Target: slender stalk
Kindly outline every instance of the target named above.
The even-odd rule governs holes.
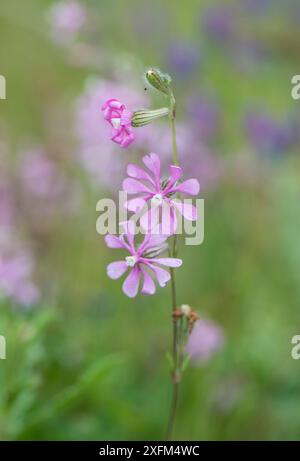
[[[180,350],[180,330],[181,322],[179,322],[175,315],[177,306],[175,276],[173,268],[170,269],[171,281],[172,316],[173,318],[173,359],[172,382],[172,395],[166,436],[167,440],[171,439],[175,421],[178,401],[179,385],[181,379],[180,362],[181,353]],[[173,155],[173,161],[176,166],[179,166],[177,149],[176,134],[175,109],[175,99],[172,93],[170,96],[171,106],[171,123],[172,133]],[[176,256],[176,243],[177,239],[175,234],[173,238],[173,244],[170,253],[172,258]]]
[[[179,165],[178,158],[177,146],[176,137],[176,127],[175,116],[175,112],[171,119],[172,133],[173,154],[173,160],[175,165],[177,166]]]

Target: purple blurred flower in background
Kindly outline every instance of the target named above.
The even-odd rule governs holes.
[[[262,112],[253,112],[246,117],[245,127],[248,138],[256,150],[262,153],[278,154],[288,150],[299,142],[299,125],[294,119],[288,119],[283,122],[276,120],[271,116]]]
[[[30,150],[22,152],[20,167],[20,174],[22,186],[25,191],[33,197],[44,199],[55,199],[60,197],[64,191],[66,186],[64,178],[54,160],[52,160],[42,148],[34,148]]]
[[[191,358],[194,362],[199,363],[204,363],[208,361],[213,355],[223,347],[224,343],[224,334],[222,329],[210,320],[201,319],[196,322],[190,335],[187,344],[186,348],[186,352]]]
[[[202,17],[202,21],[205,32],[212,38],[216,40],[221,42],[230,40],[234,37],[236,29],[236,21],[234,8],[229,5],[214,5],[208,7],[204,12]]]
[[[56,42],[65,44],[73,41],[79,32],[85,24],[87,20],[87,15],[85,7],[80,4],[79,2],[71,0],[67,0],[53,4],[48,11],[48,19],[50,23],[52,37]]]
[[[185,79],[195,72],[198,68],[200,63],[200,58],[199,49],[194,45],[182,42],[176,42],[169,47],[167,59],[169,69],[172,75],[173,74],[178,78]]]
[[[216,133],[219,127],[220,121],[220,117],[219,108],[215,102],[206,96],[194,96],[189,99],[187,105],[187,113],[190,118],[191,123],[197,131],[197,133],[202,141],[207,141],[216,136]]]

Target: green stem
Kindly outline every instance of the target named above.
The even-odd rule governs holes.
[[[180,348],[180,339],[181,335],[180,330],[181,322],[173,316],[173,351],[172,390],[172,395],[166,436],[167,440],[171,439],[173,431],[176,415],[178,401],[179,385],[181,378],[181,368],[180,359],[181,355]],[[171,93],[170,98],[171,106],[170,110],[172,134],[173,154],[173,159],[174,165],[179,166],[177,149],[176,134],[175,109],[175,99],[173,93]],[[176,289],[174,269],[170,268],[171,282],[172,313],[173,315],[177,309]],[[176,243],[177,239],[175,234],[173,238],[173,243],[170,254],[171,258],[176,256]]]
[[[178,158],[177,146],[176,139],[176,129],[175,116],[172,116],[171,121],[172,131],[172,135],[173,153],[173,159],[174,165],[178,166],[179,165]]]

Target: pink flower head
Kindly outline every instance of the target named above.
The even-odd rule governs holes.
[[[101,109],[104,113],[104,118],[111,124],[112,128],[112,135],[111,140],[118,144],[122,147],[126,148],[134,141],[135,137],[132,131],[131,120],[132,116],[132,112],[126,109],[125,105],[116,99],[109,99],[102,105]]]
[[[31,280],[33,268],[33,261],[30,255],[26,253],[17,251],[15,248],[12,252],[6,252],[1,251],[0,256],[0,291],[1,295],[11,299],[20,305],[27,306],[34,304],[38,301],[40,295],[38,289]]]
[[[129,164],[127,168],[127,173],[129,177],[123,181],[123,190],[130,194],[136,194],[135,198],[129,200],[125,205],[130,211],[137,212],[143,209],[146,204],[150,205],[150,209],[143,214],[141,218],[141,224],[143,228],[148,230],[158,226],[160,219],[160,207],[162,210],[161,229],[162,233],[167,234],[174,233],[177,226],[176,210],[184,217],[189,220],[193,221],[197,219],[197,210],[193,205],[182,202],[174,198],[176,193],[185,194],[191,196],[198,195],[200,188],[199,183],[197,179],[189,179],[180,183],[182,175],[182,169],[178,166],[170,165],[170,176],[166,179],[161,178],[161,164],[160,159],[157,154],[152,153],[143,157],[143,161],[149,172],[133,164]]]
[[[109,264],[107,268],[107,273],[110,278],[114,279],[118,279],[129,270],[130,271],[123,284],[122,290],[128,297],[132,298],[136,296],[138,292],[141,278],[142,282],[141,293],[150,295],[154,294],[156,290],[155,284],[153,278],[155,278],[160,286],[163,288],[170,279],[170,273],[160,266],[176,268],[181,266],[183,260],[175,258],[161,258],[155,257],[168,248],[166,242],[168,236],[160,235],[146,234],[140,245],[135,245],[134,238],[134,234],[128,228],[125,233],[120,236],[108,235],[105,238],[106,243],[109,248],[121,248],[127,250],[130,255],[126,256],[124,260],[117,261]]]
[[[66,1],[62,0],[53,4],[50,8],[48,13],[49,15],[49,21],[52,29],[51,32],[54,40],[61,43],[66,43],[70,42],[76,38],[76,36],[86,23],[87,19],[87,13],[85,8],[78,1],[72,0]]]
[[[198,363],[203,363],[207,361],[220,349],[221,349],[224,343],[224,335],[222,329],[216,324],[209,320],[203,320],[201,319],[196,322],[190,335],[187,344],[186,349],[186,353],[190,356],[192,360]]]

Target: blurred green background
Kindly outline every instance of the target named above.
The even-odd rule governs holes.
[[[166,353],[171,346],[171,321],[170,286],[159,290],[154,297],[125,298],[119,282],[106,278],[106,265],[117,258],[117,250],[108,250],[95,230],[97,201],[103,197],[113,197],[120,187],[126,164],[133,159],[140,164],[141,154],[162,149],[170,156],[168,140],[163,144],[158,129],[168,133],[170,128],[161,121],[146,134],[137,131],[138,142],[125,151],[104,139],[105,128],[101,126],[101,97],[128,97],[128,104],[135,98],[155,107],[164,103],[161,96],[144,91],[143,70],[148,66],[158,66],[172,75],[178,107],[180,164],[199,178],[205,200],[205,242],[197,247],[179,245],[184,264],[176,274],[179,302],[191,304],[203,317],[212,319],[224,331],[225,345],[207,362],[189,367],[182,383],[174,438],[183,440],[298,439],[300,432],[300,362],[291,359],[291,338],[300,332],[300,247],[298,241],[300,222],[299,206],[300,188],[300,103],[291,98],[291,77],[299,72],[300,28],[300,9],[297,1],[242,0],[234,2],[113,0],[109,2],[83,1],[75,16],[57,8],[57,3],[49,0],[9,1],[0,5],[0,72],[7,80],[7,100],[0,102],[0,292],[0,334],[7,338],[7,360],[0,360],[0,439],[101,440],[164,439],[170,396],[170,383]],[[27,259],[18,270],[19,253]],[[3,264],[10,256],[15,263],[8,267]]]

